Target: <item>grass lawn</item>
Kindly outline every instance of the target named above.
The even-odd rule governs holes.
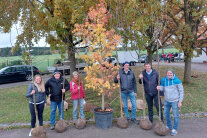
[[[19,87],[3,89],[0,90],[0,123],[4,123],[25,122],[30,122],[29,101],[25,96],[27,88],[27,86],[19,86]],[[194,72],[192,73],[198,75],[198,78],[192,78],[193,83],[191,84],[184,84],[185,95],[184,96],[183,106],[181,109],[181,113],[200,112],[207,112],[207,87],[206,83],[207,77],[207,73],[202,73]],[[101,97],[96,95],[98,94],[97,93],[91,90],[86,90],[86,101],[90,101],[95,104],[95,105],[100,106],[101,102]],[[65,113],[65,120],[69,120],[72,119],[72,106],[70,98],[70,92],[67,92],[66,99],[69,103],[69,108]],[[114,117],[119,117],[120,115],[119,98],[117,98],[111,105],[114,109]],[[50,117],[50,106],[47,106],[44,111],[44,119],[45,121],[49,121]],[[183,76],[183,69],[177,68],[173,68],[178,77],[182,80]],[[119,93],[119,89],[117,89],[117,91],[112,94],[112,97],[108,98],[106,98],[106,100],[109,104]],[[138,78],[138,75],[143,68],[134,67],[132,68],[135,72],[136,77]],[[140,99],[142,98],[141,85],[138,84],[138,97],[136,97]],[[165,76],[166,69],[169,67],[163,66],[161,68],[161,77]],[[91,113],[85,112],[86,119],[87,118],[91,118],[93,117],[93,113]],[[137,112],[137,116],[143,115],[141,110]],[[156,111],[154,109],[155,113],[156,115]],[[156,69],[156,65],[154,68]],[[56,118],[57,120],[57,115]]]

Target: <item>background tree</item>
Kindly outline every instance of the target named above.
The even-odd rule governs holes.
[[[80,43],[83,40],[77,40],[74,36],[72,32],[75,23],[81,23],[86,17],[89,8],[97,2],[96,0],[89,0],[85,1],[81,0],[32,0],[34,1],[28,0],[12,0],[8,1],[6,0],[2,0],[0,3],[1,10],[0,13],[0,31],[5,33],[9,32],[13,24],[19,23],[21,26],[21,30],[17,36],[17,40],[13,49],[13,52],[21,47],[29,49],[43,37],[46,37],[46,42],[50,44],[52,50],[58,49],[62,51],[62,53],[67,53],[67,58],[70,62],[71,72],[75,70],[76,61],[75,63],[75,54],[74,50],[76,45]]]
[[[168,28],[170,28],[172,33],[175,37],[171,37],[171,43],[178,49],[179,49],[184,52],[185,60],[184,79],[184,83],[191,83],[191,59],[194,55],[192,53],[200,47],[203,47],[207,40],[206,34],[207,30],[207,25],[205,20],[207,13],[207,1],[205,0],[173,0],[166,3],[167,7],[167,12],[166,14],[168,17]],[[202,39],[198,39],[201,38],[202,36]]]

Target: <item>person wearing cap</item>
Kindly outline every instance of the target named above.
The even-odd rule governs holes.
[[[136,111],[136,97],[134,96],[137,96],[137,89],[135,76],[133,71],[130,69],[129,62],[125,62],[123,68],[124,69],[121,69],[116,77],[114,79],[115,84],[116,82],[117,84],[120,79],[120,81],[121,95],[124,106],[124,112],[127,119],[128,120],[129,120],[128,103],[128,96],[131,102],[132,107],[131,112],[131,121],[137,124],[139,124],[135,117]]]
[[[64,83],[64,79],[61,74],[62,73],[57,70],[55,70],[52,77],[46,82],[45,87],[46,94],[47,96],[50,95],[51,107],[50,122],[51,126],[51,130],[55,129],[54,128],[56,112],[57,107],[58,107],[59,113],[59,119],[61,119],[61,111],[62,97],[63,94],[63,101],[65,98],[65,92],[69,90],[69,84],[66,78]],[[64,119],[64,110],[62,112],[62,119]],[[64,85],[64,90],[63,87],[63,83]],[[64,109],[64,105],[63,104],[63,109]],[[63,102],[64,104],[64,101]]]
[[[159,75],[157,71],[151,67],[150,63],[148,62],[147,61],[144,65],[145,70],[143,70],[141,74],[139,76],[139,83],[142,84],[142,80],[143,78],[143,83],[145,94],[145,98],[147,102],[148,108],[148,115],[149,119],[153,124],[153,99],[158,114],[159,116],[159,110],[158,93],[157,87],[158,85]],[[161,116],[161,120],[163,121],[163,117],[161,100],[160,99]],[[162,95],[163,97],[163,93],[159,93]]]
[[[172,69],[168,69],[167,71],[167,75],[163,78],[162,78],[161,82],[161,86],[157,86],[157,89],[164,92],[165,101],[164,104],[164,112],[167,123],[167,128],[171,130],[171,135],[173,136],[177,134],[179,122],[179,108],[181,108],[184,95],[184,91],[182,83],[175,74]],[[174,119],[174,123],[173,128],[171,122],[170,109],[172,108],[173,115]]]

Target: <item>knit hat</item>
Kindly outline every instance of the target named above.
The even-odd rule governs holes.
[[[167,69],[167,70],[166,74],[169,70],[170,71],[174,74],[174,73],[173,69]]]
[[[129,65],[131,64],[127,61],[126,60],[123,64],[123,66],[127,64]]]
[[[55,68],[53,75],[57,74],[57,73],[61,74],[61,72],[56,69]]]

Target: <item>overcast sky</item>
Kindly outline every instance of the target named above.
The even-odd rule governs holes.
[[[21,33],[21,29],[16,29],[17,26],[14,25],[12,28],[10,33],[1,33],[0,31],[0,48],[9,47],[15,46],[13,45],[15,44],[17,35]],[[46,44],[44,38],[40,40],[38,44],[35,44],[35,46],[46,47],[44,46],[48,46],[50,45]]]

